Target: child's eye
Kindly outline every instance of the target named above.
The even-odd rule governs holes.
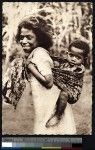
[[[77,59],[81,59],[81,57],[77,56],[76,57]]]
[[[75,56],[71,53],[68,55],[71,57]]]
[[[76,59],[80,59],[78,56],[74,56]]]

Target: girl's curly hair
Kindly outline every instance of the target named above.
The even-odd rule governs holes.
[[[18,26],[16,37],[16,41],[18,44],[20,40],[20,36],[21,30],[22,28],[26,28],[30,30],[34,30],[33,31],[35,34],[37,39],[38,45],[38,46],[48,49],[52,46],[53,42],[52,43],[52,38],[50,26],[48,26],[45,20],[38,16],[39,17],[32,17],[26,18],[21,21]]]

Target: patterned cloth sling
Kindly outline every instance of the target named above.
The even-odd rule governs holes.
[[[26,80],[29,81],[29,74],[26,72],[28,71],[26,65],[26,60],[23,58],[17,58],[12,61],[10,68],[8,72],[8,77],[3,84],[2,91],[3,100],[7,103],[9,103],[13,105],[16,110],[16,108],[18,103],[21,97],[26,86]],[[67,63],[65,62],[61,59],[57,57],[52,57],[53,60],[55,61],[55,60],[62,64],[63,66],[62,68],[56,66],[53,68],[52,68],[54,84],[58,86],[61,90],[65,90],[63,89],[66,88],[69,94],[69,98],[68,102],[73,103],[74,103],[78,100],[81,93],[83,83],[83,79],[84,71],[80,68],[81,71],[73,72],[67,71],[69,70],[64,70],[64,66],[63,64]]]
[[[19,101],[21,97],[26,86],[26,84],[25,80],[27,79],[27,75],[25,63],[25,59],[23,58],[16,58],[18,59],[14,59],[12,62],[7,74],[8,76],[9,77],[5,78],[5,82],[3,83],[2,92],[3,100],[7,103],[9,103],[13,105],[16,110],[17,103],[19,102]]]
[[[63,66],[67,66],[65,65],[69,63],[68,62],[67,60],[64,60],[58,57],[52,57],[53,61],[59,61],[57,62],[61,65],[59,66],[55,66],[55,64],[53,69],[52,67],[53,76],[53,80],[55,85],[57,86],[62,90],[66,89],[68,93],[69,96],[68,101],[71,104],[75,103],[77,100],[78,102],[78,100],[80,96],[83,84],[84,69],[83,65],[81,66],[77,66],[77,67],[76,71],[65,70],[67,69]]]

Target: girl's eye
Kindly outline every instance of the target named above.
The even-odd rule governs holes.
[[[33,37],[29,35],[23,36],[21,34],[20,39],[21,40],[23,40],[25,37],[27,40],[31,40]]]
[[[20,40],[23,40],[24,36],[20,36]]]
[[[29,40],[30,40],[34,37],[28,35],[27,38]]]

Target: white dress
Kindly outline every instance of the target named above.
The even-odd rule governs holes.
[[[56,102],[58,98],[60,91],[57,86],[53,85],[54,86],[50,89],[48,89],[41,85],[37,79],[33,76],[31,74],[31,79],[30,79],[32,94],[32,99],[34,104],[35,114],[34,132],[33,134],[37,134],[46,135],[44,134],[50,135],[50,134],[54,135],[58,134],[59,135],[71,135],[76,134],[76,129],[75,125],[74,118],[71,106],[70,103],[69,105],[68,103],[66,108],[62,119],[58,125],[54,127],[46,128],[45,125],[48,120],[53,112],[53,111],[55,107]],[[43,75],[45,75],[52,74],[51,67],[53,66],[53,62],[48,53],[46,50],[40,47],[39,47],[32,51],[32,52],[29,57],[30,57],[31,61],[32,62],[36,65],[38,69],[41,73]]]

